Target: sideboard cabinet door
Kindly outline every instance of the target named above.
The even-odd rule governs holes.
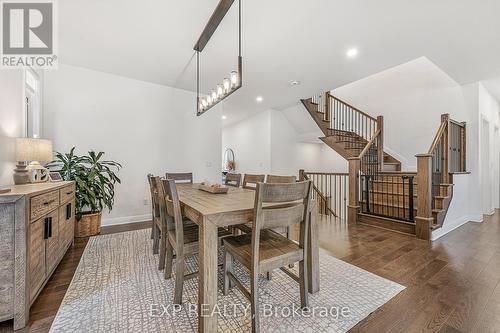
[[[30,227],[29,260],[30,291],[30,301],[33,300],[44,281],[46,276],[45,253],[45,238],[47,231],[47,222],[45,218],[42,218],[31,223]]]

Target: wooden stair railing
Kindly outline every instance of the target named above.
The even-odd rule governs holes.
[[[453,173],[466,173],[466,152],[465,148],[466,136],[466,124],[457,122],[450,119],[449,114],[443,114],[441,117],[441,124],[427,153],[416,155],[417,159],[418,203],[416,222],[416,234],[418,238],[430,240],[432,235],[432,231],[442,227],[450,204],[453,196]]]
[[[320,138],[325,143],[346,159],[359,156],[379,127],[383,131],[383,117],[374,118],[349,104],[330,94],[330,92],[326,92],[301,101],[325,136]],[[397,171],[401,169],[401,163],[389,154],[384,152],[382,143],[380,152],[381,154],[381,160],[386,164],[382,167],[388,171]]]
[[[323,120],[327,121],[329,125],[327,129],[332,132],[344,132],[353,133],[367,141],[371,139],[377,128],[377,119],[371,116],[351,105],[332,95],[328,91],[324,93],[316,95],[311,98],[311,102],[318,105],[318,112],[323,114]]]
[[[345,220],[347,216],[347,204],[348,182],[348,173],[342,173],[310,172],[309,171],[299,170],[299,180],[312,180],[313,184],[313,197],[317,200],[319,213],[323,215],[333,216]]]
[[[465,124],[450,119],[448,114],[442,115],[441,123],[429,150],[426,154],[417,155],[417,172],[402,172],[400,162],[384,151],[384,128],[383,117],[374,118],[327,92],[301,101],[326,137],[319,138],[349,161],[348,186],[347,220],[351,223],[363,223],[382,227],[387,224],[389,229],[413,234],[422,239],[430,239],[432,231],[442,226],[453,195],[453,173],[464,173],[466,169],[466,128]],[[329,199],[319,186],[314,185],[319,197],[326,204]]]

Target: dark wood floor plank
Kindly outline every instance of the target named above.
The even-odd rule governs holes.
[[[410,236],[388,232],[384,230],[360,225],[351,226],[333,219],[323,218],[318,221],[320,238],[319,243],[326,253],[379,275],[405,285],[406,289],[354,327],[351,331],[367,333],[398,332],[433,332],[446,333],[469,332],[500,332],[500,210],[495,215],[485,217],[484,223],[468,223],[433,243],[422,241]],[[38,298],[32,306],[30,322],[27,328],[17,331],[21,333],[29,332],[44,333],[48,331],[72,278],[88,239],[78,239],[75,244],[67,253]],[[118,232],[134,230],[134,225],[107,228],[106,232]],[[12,320],[0,324],[0,333],[12,333]],[[140,227],[149,226],[147,222]],[[295,229],[291,235],[298,234]]]

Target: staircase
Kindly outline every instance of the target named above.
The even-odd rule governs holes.
[[[348,217],[349,223],[358,223],[416,236],[423,239],[431,239],[433,231],[442,226],[453,196],[453,172],[465,172],[465,123],[459,123],[450,119],[448,115],[442,115],[440,126],[429,151],[424,154],[417,155],[418,172],[402,171],[400,161],[384,151],[383,116],[375,118],[326,92],[301,101],[324,135],[321,140],[343,157],[349,161],[349,192]],[[331,197],[335,195],[330,189],[328,193],[321,193],[321,186],[315,186],[318,196]],[[307,178],[308,173],[302,171]],[[311,176],[318,173],[310,172]]]
[[[300,100],[305,107],[325,136],[320,138],[323,142],[334,150],[346,159],[359,156],[376,130],[378,124],[381,119],[376,119],[342,101],[326,92],[325,95],[319,95],[312,98]],[[401,163],[389,154],[384,151],[384,171],[397,171],[401,170]]]

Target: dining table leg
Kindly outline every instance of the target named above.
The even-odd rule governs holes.
[[[218,234],[217,236],[218,227],[207,219],[203,217],[203,223],[199,223],[199,293],[198,316],[199,321],[198,326],[198,332],[211,333],[217,332],[217,311],[214,311],[217,304],[218,287],[217,282],[217,272]]]
[[[308,247],[307,251],[308,255],[308,289],[309,293],[313,294],[319,292],[320,288],[320,284],[319,259],[319,250],[318,237],[319,237],[316,218],[317,216],[317,212],[316,201],[311,201],[310,218],[308,237]]]

